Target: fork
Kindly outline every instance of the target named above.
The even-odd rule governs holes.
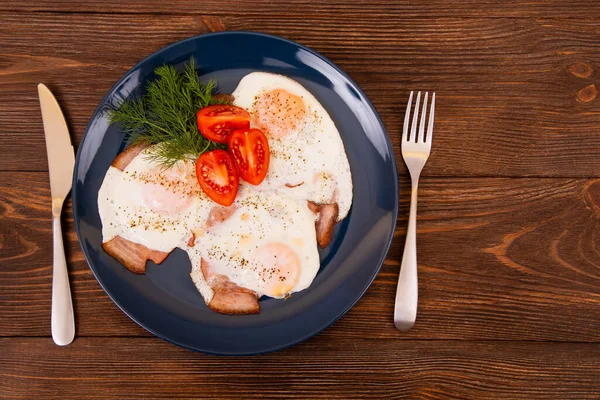
[[[402,155],[410,173],[412,184],[410,209],[408,227],[396,295],[394,317],[394,326],[401,331],[408,331],[414,326],[416,318],[418,298],[417,263],[416,256],[416,218],[418,183],[421,172],[430,154],[434,120],[435,92],[432,96],[428,127],[425,135],[425,125],[428,97],[428,93],[425,94],[417,136],[417,126],[421,93],[418,91],[410,132],[409,127],[411,107],[413,95],[411,91],[405,115],[401,145]]]

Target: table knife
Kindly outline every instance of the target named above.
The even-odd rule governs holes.
[[[38,91],[45,135],[48,160],[52,204],[53,236],[53,269],[51,323],[52,338],[56,344],[62,346],[70,344],[74,338],[75,328],[73,308],[63,242],[60,218],[64,201],[71,189],[75,157],[66,122],[60,107],[52,93],[45,85],[40,83],[38,87]]]

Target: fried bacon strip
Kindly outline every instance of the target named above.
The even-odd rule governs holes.
[[[208,217],[205,225],[207,230],[210,230],[210,228],[224,222],[228,219],[234,214],[237,209],[237,205],[232,205],[228,207],[218,205],[214,205],[211,209],[210,213]]]
[[[146,270],[146,264],[149,259],[158,264],[162,263],[170,253],[150,249],[144,245],[132,242],[119,236],[117,236],[112,239],[102,244],[103,249],[110,255],[124,265],[127,269],[136,274],[144,274]],[[123,171],[135,157],[141,153],[147,146],[146,144],[139,144],[141,145],[129,146],[114,159],[111,166]]]
[[[235,315],[256,314],[260,312],[258,301],[258,297],[255,292],[245,288],[240,287],[231,281],[224,275],[214,273],[211,269],[209,264],[203,258],[201,261],[201,270],[204,277],[207,282],[212,289],[214,293],[213,297],[208,306],[211,310],[222,314]]]
[[[115,158],[112,163],[111,166],[123,171],[135,157],[141,153],[144,149],[148,147],[148,145],[144,143],[132,146],[129,146],[119,154]]]
[[[162,263],[170,253],[150,249],[143,245],[132,242],[119,236],[117,236],[112,239],[102,244],[103,249],[110,255],[116,259],[127,268],[127,269],[136,274],[144,274],[146,270],[146,261],[151,260],[157,264]]]
[[[331,243],[333,231],[339,212],[339,208],[337,203],[329,204],[317,204],[308,200],[308,206],[310,210],[318,216],[315,225],[318,244],[323,248],[327,247]]]
[[[213,100],[222,102],[233,103],[234,99],[234,96],[230,94],[215,94],[211,96]]]

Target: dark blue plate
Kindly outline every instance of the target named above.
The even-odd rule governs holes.
[[[78,152],[73,181],[73,210],[78,237],[88,263],[99,283],[116,304],[131,318],[150,332],[177,345],[209,353],[240,355],[274,351],[295,344],[316,334],[329,326],[351,308],[368,288],[382,265],[394,233],[398,208],[398,189],[397,168],[391,143],[381,120],[370,102],[358,86],[332,62],[308,48],[278,37],[250,32],[225,32],[197,36],[171,45],[151,55],[134,67],[114,85],[91,118]],[[149,264],[145,275],[134,275],[102,250],[101,224],[97,206],[97,195],[105,174],[113,159],[124,147],[123,135],[116,126],[110,126],[100,110],[115,99],[137,95],[143,91],[147,81],[154,78],[153,69],[165,63],[174,65],[180,70],[193,55],[204,79],[217,78],[221,93],[231,93],[243,76],[254,71],[266,71],[285,75],[300,82],[321,102],[333,119],[342,137],[350,164],[354,186],[354,199],[350,215],[336,227],[332,244],[321,252],[321,268],[310,288],[294,295],[289,300],[260,299],[261,314],[248,316],[228,316],[215,313],[208,309],[189,277],[190,264],[186,254],[178,248],[160,265]]]

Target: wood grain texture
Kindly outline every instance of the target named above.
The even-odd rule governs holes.
[[[435,90],[438,98],[433,153],[423,174],[430,176],[503,176],[600,177],[600,100],[597,95],[600,60],[600,29],[593,19],[440,18],[432,19],[405,17],[383,19],[369,14],[357,19],[329,10],[317,24],[304,17],[232,15],[218,19],[191,15],[146,15],[23,13],[3,12],[0,17],[8,31],[21,34],[3,40],[0,55],[0,170],[43,171],[47,169],[41,123],[35,86],[40,81],[47,83],[56,93],[67,113],[75,143],[79,143],[88,120],[104,95],[123,73],[146,55],[170,43],[208,30],[247,29],[282,35],[312,47],[329,57],[348,72],[366,92],[383,118],[399,156],[399,134],[406,100],[411,89]],[[399,157],[401,173],[406,172]]]
[[[317,337],[293,348],[272,354],[238,358],[211,356],[187,351],[154,338],[140,339],[111,338],[77,339],[70,347],[58,348],[48,339],[16,338],[0,340],[0,396],[4,399],[57,398],[66,399],[97,399],[101,398],[136,399],[143,398],[264,399],[300,398],[323,399],[371,398],[450,399],[598,399],[600,375],[600,344],[515,343],[438,341],[407,341],[403,343],[362,338],[341,338],[337,340]]]
[[[487,2],[447,0],[299,1],[268,0],[142,1],[42,0],[32,2],[0,1],[0,359],[0,399],[276,398],[541,399],[598,399],[600,394],[600,76],[600,1],[572,0]],[[88,269],[75,236],[70,200],[65,206],[64,229],[77,324],[76,341],[69,347],[55,347],[50,338],[51,261],[52,257],[50,200],[44,140],[36,89],[38,81],[49,85],[63,106],[76,147],[80,142],[87,122],[105,93],[132,66],[151,53],[171,43],[201,33],[226,29],[259,31],[280,35],[316,49],[344,69],[363,88],[385,121],[398,157],[401,178],[400,218],[395,238],[382,270],[367,293],[347,315],[319,335],[295,347],[274,354],[241,358],[206,356],[169,345],[140,328],[112,303]],[[393,305],[408,213],[408,179],[400,156],[399,133],[409,90],[436,90],[438,99],[433,151],[420,186],[418,237],[420,297],[417,325],[407,334],[392,328]]]
[[[500,2],[496,1],[483,2],[475,0],[458,1],[454,0],[441,0],[433,2],[425,0],[402,1],[390,0],[378,0],[366,2],[361,0],[347,0],[343,1],[329,0],[320,1],[302,0],[290,2],[283,0],[242,0],[234,1],[206,0],[199,3],[188,0],[176,0],[168,2],[135,0],[124,2],[113,0],[102,2],[90,0],[66,1],[39,0],[35,2],[25,2],[17,0],[5,0],[0,5],[0,10],[29,12],[36,11],[103,13],[149,13],[217,15],[222,17],[233,15],[240,16],[283,17],[291,15],[319,22],[332,14],[358,19],[369,17],[392,19],[400,17],[442,17],[450,15],[458,17],[514,17],[518,18],[531,17],[572,17],[579,18],[593,13],[600,14],[600,5],[594,1],[574,0],[567,2],[559,0],[541,0],[533,1],[513,0]]]
[[[409,197],[407,180],[401,180],[400,218],[394,242],[381,272],[363,299],[347,315],[322,335],[333,338],[351,338],[357,335],[397,340],[410,339],[600,341],[600,180],[574,179],[424,178],[421,183],[419,203],[418,252],[420,283],[419,315],[416,327],[407,334],[401,334],[394,329],[392,322],[394,298],[404,239]],[[48,183],[45,173],[6,173],[0,173],[0,263],[3,267],[0,271],[0,336],[48,336],[51,277],[51,227]],[[112,304],[93,277],[76,242],[70,205],[67,204],[65,221],[78,336],[98,336],[147,335]]]

